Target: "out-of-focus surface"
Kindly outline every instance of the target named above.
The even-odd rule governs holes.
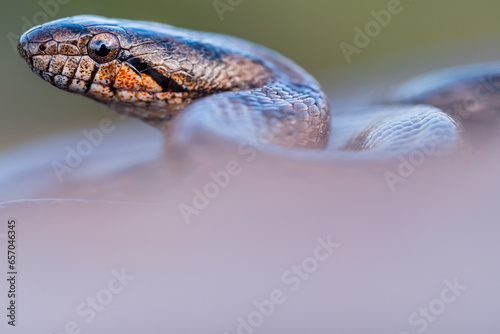
[[[451,159],[415,151],[382,163],[343,163],[335,159],[313,160],[287,157],[248,147],[241,151],[235,145],[219,142],[205,134],[165,157],[162,137],[153,129],[134,120],[121,121],[96,103],[56,90],[35,77],[8,47],[1,49],[9,63],[6,70],[20,74],[8,80],[2,75],[2,101],[9,105],[21,86],[31,91],[30,98],[19,98],[2,114],[11,119],[1,136],[12,137],[0,159],[0,224],[0,255],[7,250],[6,220],[15,218],[18,223],[19,267],[18,328],[9,327],[3,318],[0,328],[10,333],[138,333],[319,333],[499,333],[500,329],[498,244],[499,138],[495,138],[462,157]],[[348,108],[366,103],[392,85],[426,71],[473,62],[497,60],[496,39],[498,4],[491,1],[424,1],[402,2],[405,8],[348,66],[338,43],[354,41],[354,28],[371,21],[370,11],[387,8],[387,1],[357,2],[242,2],[220,22],[211,2],[160,2],[156,8],[143,1],[140,7],[120,2],[72,2],[61,6],[59,17],[86,12],[108,16],[150,19],[198,29],[222,31],[254,40],[279,50],[315,73],[324,85],[334,108]],[[68,152],[89,140],[81,131],[100,129],[95,123],[106,117],[113,120],[114,129],[81,160]],[[2,25],[20,22],[13,9]],[[36,139],[49,129],[58,133],[45,140]],[[18,5],[19,18],[32,7]],[[0,294],[9,290],[5,280],[1,281]],[[1,271],[7,273],[6,261],[0,264]],[[11,145],[23,142],[27,144],[19,148]],[[65,135],[59,132],[75,127]]]
[[[141,138],[152,144],[149,148],[140,145],[127,151],[116,148],[116,139],[126,140],[127,128],[114,132],[108,146],[103,144],[81,165],[58,182],[46,156],[36,168],[2,181],[3,194],[15,198],[50,198],[39,200],[21,200],[1,204],[2,220],[15,219],[18,225],[19,267],[18,328],[7,327],[7,333],[58,333],[69,327],[87,333],[116,332],[125,333],[174,331],[184,333],[330,333],[334,331],[349,333],[441,333],[466,334],[475,331],[494,334],[499,330],[498,253],[498,161],[497,142],[477,153],[476,159],[443,160],[428,155],[416,165],[409,165],[407,156],[381,165],[295,160],[256,151],[255,160],[230,145],[224,149],[192,143],[183,148],[190,154],[165,161],[161,158],[161,141],[143,132]],[[388,172],[401,176],[403,182],[394,184],[392,189],[385,176]],[[2,246],[7,247],[5,223],[0,231]],[[7,291],[8,285],[2,281],[0,288]]]

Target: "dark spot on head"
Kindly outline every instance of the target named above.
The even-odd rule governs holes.
[[[160,86],[161,86],[164,92],[189,92],[189,90],[185,88],[180,85],[174,80],[171,78],[167,77],[156,70],[154,69],[147,69],[147,70],[142,73],[144,73],[148,75]]]
[[[85,94],[90,90],[92,83],[92,81],[88,80],[90,81],[86,81],[85,84],[85,88],[83,92],[83,94]]]
[[[99,70],[100,67],[97,63],[94,67],[94,68],[91,73],[89,81],[91,83],[93,82]],[[90,90],[90,87],[89,88]]]
[[[150,67],[146,62],[139,58],[133,57],[130,58],[125,61],[129,64],[139,72],[142,72],[146,70]]]
[[[90,90],[91,86],[92,85],[96,75],[99,69],[99,67],[96,63],[96,65],[92,71],[90,76],[89,80],[85,82],[85,89],[83,93],[85,94],[86,93]]]

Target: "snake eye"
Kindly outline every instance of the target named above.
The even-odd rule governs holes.
[[[106,63],[111,61],[115,59],[118,54],[120,50],[120,45],[118,39],[113,35],[109,33],[103,33],[93,37],[90,41],[88,45],[88,53],[90,57],[94,60],[99,63]]]

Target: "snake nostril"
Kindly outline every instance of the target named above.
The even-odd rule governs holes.
[[[46,49],[46,45],[45,44],[41,44],[39,47],[39,51],[44,52]]]

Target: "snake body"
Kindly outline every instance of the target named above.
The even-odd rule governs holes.
[[[443,111],[476,87],[469,83],[482,76],[473,71],[457,82],[452,80],[423,92],[415,93],[419,88],[408,87],[401,92],[396,91],[389,102],[357,115],[335,115],[335,108],[330,109],[327,99],[320,86],[314,78],[291,60],[267,48],[236,38],[219,34],[192,31],[158,23],[105,18],[96,16],[81,15],[58,20],[30,29],[19,40],[18,51],[35,73],[56,87],[94,99],[107,105],[117,112],[142,119],[159,127],[170,133],[193,133],[203,128],[234,140],[247,140],[291,148],[321,150],[325,149],[364,152],[403,152],[436,140],[442,149],[458,147],[464,138],[461,120]],[[485,108],[480,106],[476,112],[481,113]],[[487,69],[483,76],[490,74]]]

